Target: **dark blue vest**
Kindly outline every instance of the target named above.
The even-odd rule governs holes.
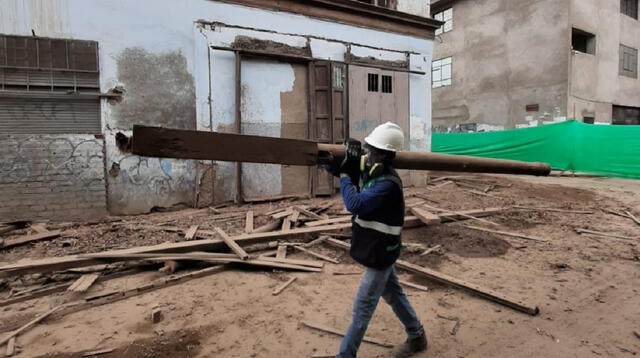
[[[385,196],[383,205],[372,213],[353,217],[352,236],[350,254],[352,258],[364,266],[379,269],[385,268],[393,264],[399,258],[401,247],[401,232],[404,222],[404,214],[405,210],[401,179],[395,170],[391,168],[387,174],[373,179],[365,185],[363,191],[381,181],[390,181],[396,185]]]

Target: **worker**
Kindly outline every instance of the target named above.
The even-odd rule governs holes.
[[[393,348],[393,357],[409,357],[428,348],[425,330],[399,284],[394,265],[399,256],[402,245],[400,239],[405,213],[402,181],[391,164],[396,153],[402,150],[404,142],[404,134],[399,126],[389,121],[375,128],[364,140],[364,146],[356,139],[349,139],[345,144],[345,158],[340,162],[334,162],[324,167],[335,176],[340,176],[340,188],[345,207],[353,216],[352,222],[351,257],[366,268],[354,301],[351,323],[340,346],[337,358],[348,358],[355,357],[381,296],[388,303],[405,328],[408,338],[404,343]]]

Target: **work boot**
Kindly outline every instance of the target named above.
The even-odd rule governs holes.
[[[405,358],[410,357],[419,352],[425,351],[428,345],[426,335],[424,332],[422,335],[416,338],[411,339],[409,338],[403,343],[394,347],[392,351],[394,358]]]

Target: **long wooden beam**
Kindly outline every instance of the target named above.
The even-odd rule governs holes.
[[[201,131],[172,129],[134,125],[132,143],[132,154],[154,157],[264,163],[313,166],[319,164],[325,164],[336,158],[344,157],[344,146],[318,143],[306,140],[266,137]],[[396,168],[418,170],[440,170],[466,172],[518,174],[535,175],[549,175],[551,168],[547,163],[532,163],[517,161],[432,153],[412,152],[398,152],[393,163]]]

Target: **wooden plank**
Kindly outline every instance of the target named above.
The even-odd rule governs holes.
[[[217,227],[215,229],[222,239],[229,247],[232,251],[238,255],[241,259],[245,260],[249,258],[249,256],[235,241],[235,240],[228,235],[221,229]]]
[[[83,267],[105,263],[103,259],[91,257],[82,257],[78,255],[67,256],[24,261],[0,267],[0,277],[5,277],[32,273],[57,271],[77,267]],[[226,247],[225,241],[216,239],[204,239],[202,240],[187,241],[175,243],[166,243],[158,245],[138,247],[128,249],[107,251],[103,253],[120,254],[157,253],[174,253],[198,251],[216,251]],[[299,235],[336,231],[351,228],[351,223],[335,225],[330,225],[307,228],[297,228],[284,233],[280,231],[261,233],[242,234],[234,237],[234,241],[241,245],[248,245],[267,242],[284,238],[293,238]],[[217,234],[213,231],[208,231],[212,236]]]
[[[83,292],[87,291],[90,286],[93,285],[100,276],[99,274],[85,274],[87,275],[83,275],[77,280],[67,289],[68,291],[79,292]]]
[[[195,238],[199,227],[199,225],[192,225],[194,226],[190,226],[188,230],[186,231],[185,236],[185,240],[191,240]]]
[[[423,291],[427,292],[429,290],[427,287],[417,284],[408,281],[402,280],[398,280],[399,283],[406,286]]]
[[[279,245],[277,248],[276,258],[279,259],[285,259],[287,254],[287,246],[285,245]]]
[[[301,207],[302,206],[294,206],[294,208],[302,214],[312,219],[320,220],[324,220],[325,218],[311,211]]]
[[[477,195],[483,196],[490,197],[498,199],[505,199],[503,198],[498,196],[485,193],[481,191],[475,190],[466,189],[462,189],[462,191]]]
[[[294,282],[297,278],[298,277],[293,277],[287,281],[279,287],[272,292],[272,295],[276,296],[277,295],[278,295],[285,289]]]
[[[46,231],[48,232],[24,236],[19,238],[11,239],[6,239],[0,244],[0,248],[8,248],[20,245],[27,243],[53,238],[60,236],[61,232],[58,230],[54,231]]]
[[[247,211],[246,216],[245,227],[245,231],[246,233],[250,233],[254,231],[254,214],[253,210],[249,210],[251,211]]]
[[[16,353],[15,351],[16,341],[16,337],[14,336],[15,337],[11,337],[7,344],[6,357],[10,357],[14,355]]]
[[[294,207],[293,213],[290,217],[290,220],[293,226],[295,226],[299,218],[300,214],[300,212],[296,209]]]
[[[344,336],[344,332],[338,330],[334,328],[324,325],[308,321],[301,321],[301,325],[327,333],[329,333],[340,336]],[[365,335],[361,341],[377,345],[388,348],[395,346],[393,344],[376,339]]]
[[[282,259],[275,257],[263,257],[258,260],[280,263],[312,267],[321,268],[324,266],[324,263],[322,262],[311,260],[289,259]]]
[[[48,232],[47,228],[45,223],[37,223],[32,225],[29,227],[37,233],[43,233]]]
[[[336,224],[340,223],[349,222],[351,221],[352,217],[350,214],[349,216],[345,216],[337,218],[326,219],[326,220],[313,221],[305,223],[306,226],[311,227],[322,226],[332,224]]]
[[[90,357],[105,354],[113,352],[116,349],[114,348],[107,348],[109,349],[104,349],[91,351],[84,353],[83,353],[81,357]]]
[[[421,256],[425,256],[440,249],[443,246],[439,244],[426,250],[419,255]]]
[[[0,340],[0,346],[1,346],[8,342],[12,338],[17,336],[23,332],[31,328],[55,312],[61,309],[67,305],[61,305],[54,308],[38,316],[29,322],[17,329],[7,334],[4,338]]]
[[[523,302],[519,300],[513,299],[489,289],[483,288],[475,284],[469,283],[464,281],[436,271],[401,260],[397,260],[395,264],[398,267],[441,283],[471,292],[479,296],[508,307],[532,315],[537,315],[540,308],[528,306]],[[326,242],[343,249],[348,250],[351,245],[335,239],[328,239]]]
[[[594,214],[594,211],[573,210],[569,210],[556,208],[536,207],[525,206],[515,205],[517,206],[513,206],[513,208],[520,209],[536,211],[540,211],[557,212],[563,213],[584,214]]]
[[[459,211],[450,214],[446,213],[439,215],[443,222],[459,221],[462,220],[467,219],[471,216],[477,219],[478,218],[499,214],[506,211],[511,210],[511,207],[496,207],[492,208],[483,209],[463,210]]]
[[[426,204],[423,204],[424,207],[442,212],[438,215],[442,220],[446,220],[444,219],[445,214],[449,221],[458,221],[468,219],[474,220],[486,223],[491,225],[502,226],[494,222],[484,219],[482,219],[467,213],[458,211],[452,211],[447,209],[443,209]]]
[[[281,225],[280,221],[274,221],[269,223],[268,223],[255,229],[252,233],[261,233],[270,232],[279,228]]]
[[[636,241],[636,240],[640,239],[640,237],[631,237],[620,235],[601,232],[585,229],[578,228],[574,230],[580,234],[585,234],[604,237],[614,238],[624,240]]]
[[[640,225],[640,219],[639,219],[635,216],[629,211],[626,210],[624,211],[627,216],[633,220],[636,224]]]
[[[292,222],[291,221],[291,217],[285,217],[282,224],[281,230],[284,232],[290,231]]]
[[[18,225],[5,225],[7,226],[0,227],[0,235],[16,230],[20,228]]]
[[[316,142],[307,140],[277,138],[202,131],[170,129],[166,128],[133,125],[132,152],[142,156],[216,160],[236,162],[246,162],[298,165],[308,166],[317,164],[318,148]],[[212,146],[211,142],[217,144]]]
[[[341,263],[337,260],[329,257],[312,251],[307,249],[300,246],[293,246],[295,250],[296,249],[312,256],[331,263],[337,264]],[[326,237],[323,241],[327,239]]]
[[[417,217],[426,225],[430,225],[439,224],[441,223],[441,218],[438,216],[426,210],[426,208],[422,207],[413,207],[409,210]]]
[[[462,227],[474,230],[497,234],[512,237],[528,240],[532,241],[543,242],[549,242],[549,240],[546,240],[517,233],[502,231],[493,230],[475,226],[467,225],[459,225]]]
[[[272,215],[272,218],[277,219],[283,218],[289,216],[293,214],[293,210],[294,209],[290,208],[285,209],[285,210]]]

